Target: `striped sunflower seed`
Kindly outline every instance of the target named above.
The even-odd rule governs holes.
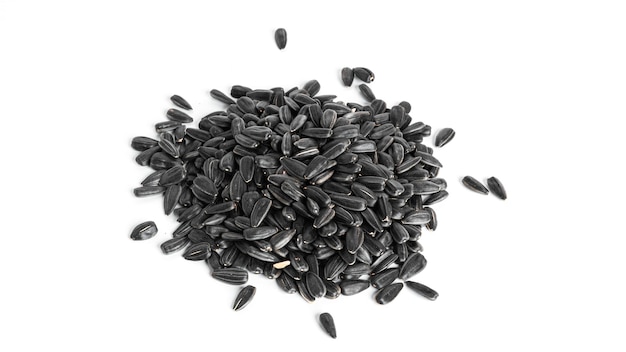
[[[157,234],[158,230],[156,224],[152,221],[146,221],[136,226],[131,233],[130,238],[133,240],[145,240],[149,239],[153,237]]]
[[[462,183],[469,189],[473,191],[481,194],[485,194],[485,195],[489,193],[489,191],[481,182],[476,179],[470,176],[466,176],[462,179]]]
[[[246,307],[250,302],[254,296],[256,292],[256,288],[252,285],[248,285],[243,288],[240,291],[237,296],[233,305],[233,310],[238,311]]]
[[[395,299],[404,286],[400,281],[399,283],[394,283],[386,286],[377,292],[375,296],[376,302],[382,305],[387,304]]]
[[[326,294],[326,287],[322,279],[318,275],[314,273],[309,271],[305,275],[304,277],[307,289],[312,296],[316,298],[323,298]]]
[[[376,98],[373,92],[370,87],[366,84],[360,84],[358,87],[360,91],[365,98],[368,102],[371,102],[376,99]]]
[[[189,123],[193,122],[193,118],[186,113],[182,111],[175,109],[169,109],[166,114],[166,116],[169,120],[174,121],[181,123]]]
[[[236,285],[241,285],[245,284],[248,280],[248,273],[246,270],[238,268],[223,268],[221,269],[217,269],[212,272],[212,277],[218,280],[229,284]]]
[[[427,263],[425,257],[421,253],[417,252],[411,254],[403,264],[400,270],[399,278],[404,281],[405,281],[416,274],[423,270]]]
[[[437,134],[435,138],[435,142],[434,143],[436,147],[442,147],[452,140],[455,135],[455,131],[451,128],[442,128]]]
[[[503,200],[507,200],[507,194],[500,180],[495,177],[491,177],[487,179],[487,185],[490,191],[499,198]]]
[[[192,110],[192,107],[185,99],[178,95],[174,95],[170,97],[170,100],[177,106],[186,110]]]
[[[195,261],[206,260],[211,253],[210,248],[210,243],[206,242],[201,242],[190,245],[184,252],[183,256],[186,260]]]
[[[410,289],[424,297],[430,300],[436,300],[438,296],[438,294],[435,290],[431,289],[431,288],[419,283],[411,281],[405,281],[406,286]]]
[[[388,268],[370,277],[370,282],[373,288],[379,289],[384,287],[390,284],[398,278],[400,272],[400,268],[395,267],[393,268]]]

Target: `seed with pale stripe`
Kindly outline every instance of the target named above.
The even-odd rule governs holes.
[[[146,240],[151,238],[157,234],[158,230],[156,224],[152,221],[146,221],[136,226],[131,233],[130,238],[134,240]]]
[[[217,269],[212,272],[212,277],[218,280],[229,284],[236,285],[241,285],[245,284],[248,280],[248,273],[246,270],[238,268],[224,268],[222,269]]]
[[[255,294],[256,290],[255,286],[249,285],[241,289],[237,296],[233,305],[233,310],[238,311],[246,307],[251,301]]]
[[[272,201],[268,198],[262,197],[256,202],[252,210],[250,217],[250,223],[252,227],[258,227],[262,223],[269,212],[272,205]]]
[[[452,140],[455,135],[455,131],[451,128],[443,128],[436,135],[434,144],[438,147],[442,147],[443,146]]]
[[[364,67],[356,67],[354,68],[353,69],[354,75],[361,80],[367,83],[369,83],[374,81],[375,77],[374,73],[369,69]]]

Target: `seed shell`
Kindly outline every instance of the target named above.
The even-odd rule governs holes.
[[[399,283],[394,283],[384,287],[376,293],[375,298],[376,302],[382,305],[388,304],[395,299],[404,286],[400,281]]]
[[[481,182],[476,179],[470,176],[466,176],[462,179],[462,183],[469,189],[475,192],[485,195],[489,193],[489,191]]]
[[[238,311],[246,307],[250,302],[254,296],[256,291],[255,287],[251,285],[248,285],[241,289],[237,296],[233,305],[233,310]]]
[[[336,330],[336,328],[333,317],[328,313],[323,313],[319,315],[319,320],[325,332],[334,339],[337,337]]]
[[[281,50],[285,48],[287,43],[287,33],[285,29],[283,28],[278,28],[275,32],[275,40],[277,47]]]
[[[438,296],[438,294],[435,290],[431,289],[431,288],[419,283],[411,281],[405,281],[406,286],[417,293],[430,300],[436,300]]]
[[[133,240],[145,240],[149,239],[153,237],[157,234],[158,230],[156,224],[152,221],[146,221],[136,226],[131,233],[130,238]]]
[[[503,200],[507,200],[507,194],[505,189],[500,180],[495,177],[491,177],[487,179],[487,185],[490,191],[499,198]]]

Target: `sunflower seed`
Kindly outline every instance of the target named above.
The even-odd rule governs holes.
[[[390,284],[398,278],[400,272],[400,268],[394,267],[396,268],[388,268],[378,273],[370,278],[370,282],[373,288],[379,289],[384,287]]]
[[[418,273],[423,270],[427,263],[425,257],[421,253],[417,252],[411,254],[403,264],[400,270],[399,278],[404,281]]]
[[[143,197],[162,193],[165,191],[165,187],[159,186],[144,186],[136,188],[133,191],[135,196],[138,197]]]
[[[328,313],[323,313],[319,315],[319,320],[320,322],[322,327],[326,333],[334,339],[337,337],[335,324],[334,321],[333,317]]]
[[[253,208],[250,216],[251,226],[254,227],[259,227],[264,220],[268,213],[272,205],[272,200],[262,197],[256,202]]]
[[[374,73],[370,70],[366,68],[362,67],[354,67],[353,70],[355,76],[364,82],[369,83],[373,82],[375,78]]]
[[[217,100],[221,102],[229,105],[231,104],[235,104],[235,101],[220,91],[216,89],[212,89],[210,92],[210,96]]]
[[[188,260],[195,261],[205,260],[211,254],[210,249],[210,243],[206,242],[201,242],[193,244],[186,249],[183,254],[183,257]]]
[[[164,211],[166,215],[171,214],[179,199],[182,193],[183,188],[178,185],[172,185],[166,188],[164,199]]]
[[[158,230],[155,223],[152,221],[148,221],[140,224],[135,227],[131,233],[130,238],[133,240],[146,240],[151,238],[157,234]]]
[[[369,281],[361,280],[342,280],[339,284],[342,294],[347,296],[354,295],[363,291],[367,289],[370,285]]]
[[[250,302],[254,296],[256,291],[255,287],[251,285],[248,285],[241,289],[237,296],[233,305],[233,310],[238,311],[246,307]]]
[[[132,139],[131,143],[131,147],[135,150],[142,152],[149,149],[154,147],[158,145],[158,141],[148,137],[138,136]]]
[[[404,286],[402,282],[394,283],[386,286],[376,293],[375,298],[376,302],[382,305],[387,304],[395,299]]]
[[[436,147],[442,147],[452,140],[455,135],[455,131],[451,128],[442,128],[438,133],[435,138],[435,142],[434,143]]]
[[[190,241],[189,240],[186,236],[182,236],[180,237],[176,237],[166,241],[161,244],[161,249],[164,254],[169,254],[173,253],[182,249],[188,245]]]
[[[177,106],[184,109],[188,110],[192,110],[192,108],[191,106],[185,99],[178,95],[174,95],[170,97],[170,100]]]
[[[212,272],[212,277],[223,282],[234,285],[241,285],[245,284],[248,280],[248,273],[246,270],[238,268],[225,268],[221,269],[217,269]]]
[[[278,229],[272,226],[264,226],[260,227],[253,227],[243,230],[243,235],[246,240],[251,241],[268,238],[277,233]]]
[[[297,292],[297,289],[296,285],[295,280],[288,275],[281,275],[275,280],[278,286],[286,292],[290,294]]]
[[[485,194],[485,195],[489,193],[489,191],[481,182],[476,179],[470,176],[466,176],[462,179],[462,183],[469,189],[473,191],[478,193]]]
[[[276,44],[280,50],[284,49],[286,47],[287,41],[287,33],[285,29],[283,28],[278,28],[275,32],[275,40]]]
[[[182,111],[175,109],[169,109],[166,114],[167,118],[172,121],[175,121],[181,123],[189,123],[193,122],[193,118],[186,113]]]
[[[499,198],[503,200],[507,200],[507,195],[505,190],[500,180],[495,177],[491,177],[487,179],[487,185],[490,191]]]
[[[430,300],[436,300],[438,296],[438,293],[434,290],[422,284],[416,282],[410,281],[405,281],[406,286],[410,289],[414,291],[424,297]]]
[[[326,287],[322,279],[316,274],[311,272],[307,272],[304,277],[307,289],[312,296],[316,298],[320,298],[325,296],[326,292]]]
[[[376,99],[376,98],[373,92],[369,86],[365,84],[360,84],[358,87],[362,94],[368,102],[371,102]]]

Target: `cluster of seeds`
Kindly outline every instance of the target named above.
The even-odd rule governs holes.
[[[405,102],[389,107],[383,100],[375,99],[368,105],[337,102],[334,95],[319,95],[320,84],[313,79],[300,88],[253,89],[233,85],[230,97],[216,90],[211,91],[211,96],[228,105],[224,111],[216,111],[201,119],[197,128],[186,127],[194,119],[181,110],[170,109],[167,113],[168,120],[155,125],[160,140],[136,136],[130,145],[140,152],[135,161],[154,170],[134,192],[137,197],[164,193],[164,213],[176,215],[180,225],[160,248],[166,254],[182,250],[185,260],[206,260],[214,278],[232,284],[242,285],[248,281],[248,273],[264,274],[288,293],[298,292],[306,301],[356,294],[371,286],[377,289],[376,302],[384,304],[392,300],[405,285],[395,280],[407,280],[427,266],[419,240],[423,227],[432,230],[437,228],[437,217],[431,205],[447,197],[445,180],[437,177],[441,164],[432,154],[433,149],[422,144],[423,138],[430,135],[431,127],[421,122],[411,122],[410,105]],[[130,236],[134,239],[148,239],[156,233],[156,224],[148,222],[138,226]],[[183,109],[191,109],[190,105],[179,96],[172,96],[172,102]],[[419,291],[432,299],[437,295],[418,283]],[[242,299],[248,300],[253,296],[248,289]],[[239,302],[236,309],[244,306]]]

